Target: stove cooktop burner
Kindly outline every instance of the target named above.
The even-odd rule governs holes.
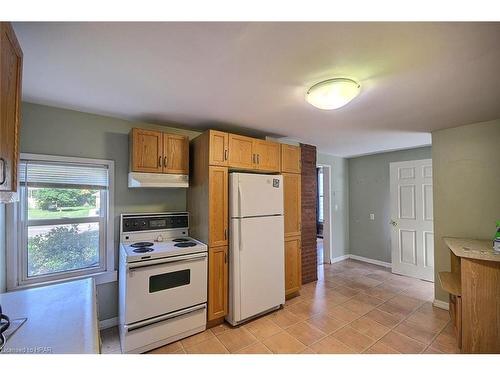
[[[171,240],[174,242],[186,242],[190,241],[189,239],[185,238],[178,238]]]
[[[130,245],[131,247],[136,248],[141,248],[146,247],[153,246],[153,242],[138,242]]]
[[[138,253],[145,253],[154,251],[154,249],[153,248],[145,247],[138,247],[133,250],[133,252]]]
[[[188,247],[192,247],[198,245],[194,242],[180,242],[173,245],[176,247],[183,247],[181,248]]]

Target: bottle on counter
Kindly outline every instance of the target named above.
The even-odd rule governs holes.
[[[494,249],[494,251],[499,252],[500,252],[500,221],[497,221],[496,226],[496,233],[495,237],[493,241]]]

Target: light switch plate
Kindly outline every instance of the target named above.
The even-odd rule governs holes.
[[[375,218],[375,216],[372,212],[370,215],[370,220],[374,220]]]

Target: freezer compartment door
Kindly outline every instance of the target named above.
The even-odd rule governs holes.
[[[276,175],[253,174],[245,173],[230,173],[229,182],[230,186],[229,199],[229,203],[230,217],[245,217],[275,215],[283,215],[283,192],[282,175]]]
[[[230,319],[234,322],[241,321],[285,303],[284,268],[284,225],[282,216],[272,216],[238,219],[232,219],[231,223],[230,270],[231,279],[230,288]]]

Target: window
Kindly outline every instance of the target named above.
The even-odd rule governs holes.
[[[19,201],[16,206],[12,224],[17,227],[17,250],[13,260],[16,264],[17,277],[11,278],[10,288],[97,274],[114,270],[113,220],[110,212],[112,207],[112,185],[114,165],[112,161],[23,154],[19,166]]]

